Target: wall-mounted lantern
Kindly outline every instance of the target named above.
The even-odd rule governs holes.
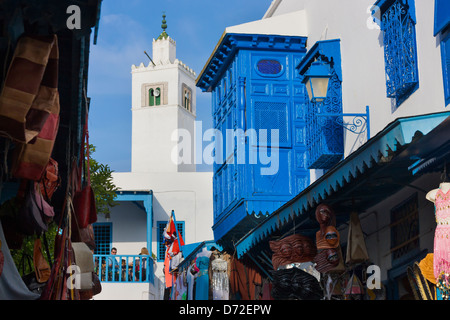
[[[321,102],[325,100],[327,95],[329,82],[332,75],[330,71],[330,65],[321,61],[322,60],[315,60],[308,69],[303,76],[303,81],[302,81],[305,85],[308,93],[309,99],[313,102]]]

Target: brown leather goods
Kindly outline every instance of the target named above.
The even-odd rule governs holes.
[[[82,188],[76,192],[73,199],[74,213],[77,219],[79,229],[83,229],[85,228],[90,224],[97,222],[97,213],[95,201],[95,197],[94,192],[91,186],[90,174],[89,153],[89,138],[87,126],[88,120],[87,113],[86,118],[85,124],[84,135],[82,146],[82,150],[80,160],[80,173],[84,167],[85,168],[84,175],[84,185],[79,181],[78,185]],[[87,153],[83,152],[85,147],[86,152]],[[85,159],[84,154],[86,154],[86,162]]]
[[[339,258],[338,251],[333,248],[329,248],[331,249],[320,250],[316,256],[315,255],[314,261],[316,264],[316,270],[317,270],[322,273],[326,273],[336,267],[339,263]]]
[[[51,273],[51,269],[49,264],[45,259],[43,255],[41,240],[37,238],[34,243],[33,256],[33,260],[37,282],[39,283],[43,283],[47,282],[49,278]]]
[[[19,143],[13,153],[14,161],[14,165],[12,168],[13,177],[37,181],[41,180],[52,153],[59,126],[59,116],[60,108],[58,96],[51,114],[48,117],[42,129],[38,135],[33,141],[27,144]]]
[[[332,207],[326,204],[321,204],[317,206],[315,213],[316,219],[319,223],[321,227],[322,228],[323,228],[330,225],[335,226],[336,224],[335,213]]]
[[[336,247],[338,248],[333,248],[320,250],[314,258],[313,262],[316,263],[315,269],[321,273],[341,273],[345,271],[345,267],[343,261],[342,255],[342,251],[340,246]]]
[[[333,226],[327,226],[324,231],[324,234],[323,232],[319,230],[316,234],[316,245],[318,250],[325,249],[336,248],[339,246],[340,240],[340,235],[336,228]]]
[[[4,255],[1,249],[2,245],[2,243],[0,240],[0,278],[3,270],[4,262]]]
[[[272,272],[273,278],[272,285],[273,283],[272,291],[272,295],[275,300],[319,300],[323,298],[323,291],[319,283],[315,277],[300,269],[294,268],[278,270]]]
[[[47,231],[48,227],[47,223],[51,218],[54,213],[52,209],[38,193],[36,189],[36,183],[32,181],[28,181],[28,185],[26,191],[24,200],[17,217],[18,221],[18,225],[19,231],[26,235],[32,235],[36,234],[40,235],[42,232]]]
[[[58,168],[58,163],[54,159],[50,158],[48,163],[44,171],[42,178],[39,183],[40,187],[41,193],[47,201],[51,200],[54,192],[56,191],[60,184],[60,180]]]
[[[39,135],[48,119],[53,112],[58,98],[58,60],[59,56],[58,47],[58,40],[56,35],[44,36],[29,36],[25,35],[19,39],[7,73],[2,91],[0,95],[0,123],[1,133],[20,143],[28,144]],[[39,142],[44,148],[48,148],[47,143]]]
[[[91,250],[95,250],[96,246],[94,232],[92,224],[90,224],[85,228],[79,228],[77,223],[76,218],[73,217],[72,220],[71,228],[72,232],[71,236],[72,242],[82,242],[86,244],[89,248]]]
[[[347,244],[346,263],[348,264],[364,262],[369,260],[368,254],[363,233],[358,215],[356,212],[352,212],[350,216],[348,238]]]
[[[272,264],[275,271],[281,266],[286,265],[292,263],[298,263],[312,261],[317,252],[316,246],[312,239],[302,235],[298,234],[294,234],[286,237],[282,239],[274,241],[269,241],[270,248],[273,252],[272,259]]]

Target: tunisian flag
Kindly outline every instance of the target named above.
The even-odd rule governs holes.
[[[177,255],[180,251],[180,246],[184,246],[184,241],[181,234],[178,231],[176,227],[174,217],[173,218],[173,212],[163,234],[165,240],[166,250],[164,265],[165,276],[166,288],[172,287],[172,276],[170,273],[170,261],[173,256]]]
[[[171,258],[180,252],[180,246],[184,246],[184,241],[182,236],[178,231],[176,227],[174,219],[172,214],[164,232],[164,236],[166,243],[166,244],[168,255],[169,253]]]

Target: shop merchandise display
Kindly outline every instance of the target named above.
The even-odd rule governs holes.
[[[316,269],[322,273],[337,272],[339,273],[345,271],[344,264],[343,266],[342,252],[340,246],[340,235],[336,227],[336,220],[335,213],[332,207],[326,204],[321,204],[316,207],[315,215],[316,219],[319,224],[319,229],[316,233],[316,238],[317,254],[314,258],[314,262],[316,263]]]
[[[430,191],[426,196],[428,200],[433,202],[435,206],[435,216],[437,225],[435,230],[433,260],[433,264],[434,276],[436,280],[436,285],[439,291],[439,296],[444,300],[450,300],[450,260],[448,251],[450,247],[450,240],[448,237],[450,233],[450,183],[445,182],[440,184],[439,188]]]
[[[347,243],[346,264],[355,264],[365,262],[369,260],[369,258],[366,246],[365,241],[360,222],[357,212],[352,212],[350,215],[349,226],[348,239]]]
[[[276,270],[281,266],[287,265],[293,263],[300,263],[310,261],[312,261],[317,252],[316,246],[313,241],[309,238],[299,234],[294,234],[279,240],[269,242],[270,247],[273,253],[272,258],[272,262],[274,270]]]
[[[316,274],[317,272],[311,263],[317,253],[317,249],[313,240],[305,236],[298,234],[294,234],[275,241],[269,242],[272,253],[272,261],[273,269],[272,274],[273,278],[272,285],[272,296],[276,299],[290,299],[313,300],[322,298],[322,291]]]
[[[229,293],[230,289],[229,278],[229,274],[230,270],[229,265],[230,256],[227,254],[223,254],[216,250],[212,254],[210,260],[210,279],[212,295],[212,300],[229,300]]]
[[[320,300],[323,296],[323,291],[317,279],[312,275],[298,268],[283,269],[273,272],[273,283],[272,296],[277,300]]]

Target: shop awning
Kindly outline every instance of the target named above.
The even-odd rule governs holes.
[[[314,216],[315,207],[322,202],[327,202],[333,206],[337,212],[350,212],[353,208],[360,212],[372,206],[415,180],[419,171],[424,169],[426,163],[443,159],[450,156],[450,145],[448,139],[450,135],[450,112],[444,112],[431,114],[400,118],[391,123],[374,137],[334,167],[290,201],[274,212],[249,232],[236,243],[236,251],[239,258],[251,251],[253,256],[259,256],[260,260],[269,265],[269,252],[264,253],[268,241],[288,233],[293,227],[301,230],[302,234],[313,236],[317,230],[318,226]],[[342,216],[337,216],[337,224],[344,222],[348,219],[348,215]],[[439,158],[432,156],[439,149]]]
[[[209,250],[214,247],[219,250],[222,250],[222,247],[210,239],[209,241],[206,241],[188,244],[181,246],[181,248],[183,256],[183,261],[178,265],[178,269],[181,270],[187,268],[190,264],[193,259],[195,259],[196,255],[204,249]]]

